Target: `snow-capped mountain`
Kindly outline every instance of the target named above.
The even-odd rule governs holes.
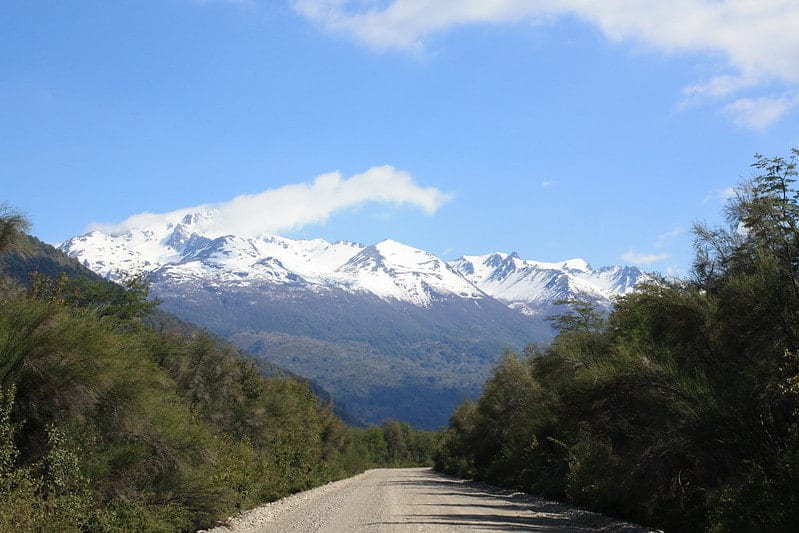
[[[522,259],[516,254],[494,253],[481,256],[466,256],[449,264],[479,289],[525,314],[539,314],[554,302],[571,298],[587,298],[606,308],[612,306],[613,298],[634,291],[635,285],[646,278],[645,274],[636,267],[611,266],[593,270],[583,259],[573,259],[557,263],[549,263]]]
[[[145,272],[162,284],[200,283],[217,287],[234,286],[241,287],[261,284],[298,285],[314,290],[336,289],[371,294],[386,300],[402,301],[426,307],[437,299],[452,297],[475,300],[492,297],[525,314],[536,314],[556,300],[574,297],[587,297],[608,308],[614,296],[631,291],[644,274],[635,267],[607,267],[594,270],[582,259],[551,263],[520,259],[516,254],[497,253],[481,256],[467,256],[449,263],[427,252],[390,240],[367,246],[343,241],[329,243],[321,239],[294,240],[277,236],[250,237],[208,234],[202,230],[215,215],[213,208],[164,224],[154,224],[117,233],[93,232],[70,239],[61,245],[61,249],[97,273],[112,279]]]
[[[528,343],[546,343],[553,335],[551,325],[544,320],[556,300],[586,296],[607,307],[614,295],[628,292],[643,275],[638,269],[627,267],[592,268],[580,259],[544,264],[501,253],[465,257],[449,263],[427,252],[388,239],[368,246],[343,241],[295,240],[272,235],[250,236],[208,230],[223,227],[214,208],[192,213],[183,212],[167,223],[159,216],[139,218],[143,222],[118,232],[95,231],[66,241],[60,248],[95,272],[112,279],[145,272],[150,277],[152,292],[162,301],[162,308],[232,340],[238,346],[320,384],[354,415],[373,424],[388,418],[406,420],[420,427],[435,428],[445,424],[453,409],[466,397],[476,395],[492,367],[505,349],[519,350]]]
[[[179,240],[174,237],[185,228],[180,227],[159,240],[155,232],[129,232],[118,236],[95,232],[71,239],[62,245],[61,249],[91,269],[108,278],[118,279],[131,274],[147,273],[163,284],[203,283],[218,286],[250,286],[265,283],[291,285],[301,284],[312,289],[334,288],[356,292],[366,292],[382,298],[409,302],[421,306],[429,305],[436,297],[453,295],[463,298],[484,298],[484,294],[442,260],[426,252],[388,239],[369,247],[347,242],[328,243],[322,240],[297,241],[275,236],[248,238],[227,235],[212,239],[195,233]]]
[[[385,240],[379,243],[362,249],[340,267],[333,272],[331,278],[352,289],[365,291],[381,297],[407,301],[419,305],[427,305],[437,295],[453,295],[461,298],[472,299],[485,298],[484,294],[442,260],[427,252],[390,240]]]
[[[357,244],[345,242],[329,243],[321,239],[309,240],[293,240],[275,236],[266,236],[257,238],[210,234],[202,231],[202,227],[215,215],[213,209],[200,213],[186,215],[178,221],[160,225],[152,225],[116,233],[93,232],[67,240],[59,247],[95,272],[112,279],[143,273],[156,273],[175,282],[181,282],[201,280],[218,283],[249,284],[260,282],[295,282],[301,279],[309,283],[324,283],[324,277],[343,264],[364,247]]]

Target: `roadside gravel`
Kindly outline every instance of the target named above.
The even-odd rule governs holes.
[[[506,490],[484,484],[447,477],[426,468],[407,469],[377,469],[285,498],[230,518],[225,525],[206,531],[212,533],[396,532],[413,531],[439,532],[478,531],[494,532],[503,531],[578,532],[634,533],[656,531],[617,521],[603,516],[525,494]]]

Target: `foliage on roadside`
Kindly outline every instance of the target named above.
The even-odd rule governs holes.
[[[799,194],[795,187],[797,150],[790,159],[756,157],[757,178],[742,186],[727,208],[728,228],[695,227],[696,255],[692,280],[658,280],[619,300],[612,314],[605,320],[579,305],[571,315],[555,319],[560,333],[549,348],[528,347],[522,356],[509,354],[498,364],[477,402],[464,404],[454,413],[436,457],[437,469],[570,501],[595,510],[676,531],[790,531],[799,523]]]
[[[429,463],[436,442],[402,424],[398,436],[382,427],[363,429],[347,426],[301,381],[284,377],[263,378],[256,367],[228,345],[201,331],[187,335],[168,329],[158,333],[143,320],[158,305],[150,299],[145,279],[135,278],[122,287],[102,280],[33,273],[26,291],[5,279],[0,292],[0,531],[65,531],[156,532],[189,531],[211,525],[231,513],[376,466]],[[13,251],[18,239],[3,240],[4,251]],[[2,230],[16,236],[10,226]]]

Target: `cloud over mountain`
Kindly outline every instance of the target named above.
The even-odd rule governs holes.
[[[668,259],[669,255],[665,253],[656,254],[638,253],[633,250],[629,250],[620,257],[623,261],[634,264],[634,265],[643,266],[649,265]]]
[[[201,205],[158,214],[148,213],[137,214],[118,224],[92,224],[89,229],[112,233],[119,233],[135,228],[152,227],[179,220],[186,215],[208,210],[214,210],[214,216],[200,222],[198,228],[208,235],[235,234],[245,236],[256,236],[294,230],[310,224],[326,222],[335,213],[355,208],[368,203],[378,203],[398,206],[407,205],[419,208],[429,215],[433,214],[452,197],[434,187],[422,187],[416,184],[410,174],[390,166],[378,166],[345,179],[340,172],[322,174],[309,183],[292,184],[251,195],[242,195],[224,203]]]

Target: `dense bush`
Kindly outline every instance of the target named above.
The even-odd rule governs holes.
[[[242,358],[235,349],[200,331],[166,327],[157,333],[141,319],[155,308],[143,279],[132,279],[123,287],[88,278],[50,277],[34,272],[27,291],[15,288],[6,276],[0,289],[0,531],[189,531],[209,525],[231,513],[375,466],[429,463],[435,436],[400,424],[399,434],[380,427],[365,429],[348,427],[301,381],[283,377],[262,378],[253,363]],[[15,218],[5,225],[0,211],[0,253],[11,247]]]
[[[582,303],[569,315],[555,319],[560,334],[545,351],[530,346],[523,356],[508,355],[496,368],[477,403],[467,403],[455,412],[435,460],[439,469],[568,500],[593,509],[677,531],[790,531],[799,523],[799,257],[799,194],[794,188],[796,150],[791,159],[756,157],[757,177],[740,188],[738,196],[727,206],[729,228],[696,227],[696,257],[692,280],[657,280],[620,300],[609,317],[600,317]]]

